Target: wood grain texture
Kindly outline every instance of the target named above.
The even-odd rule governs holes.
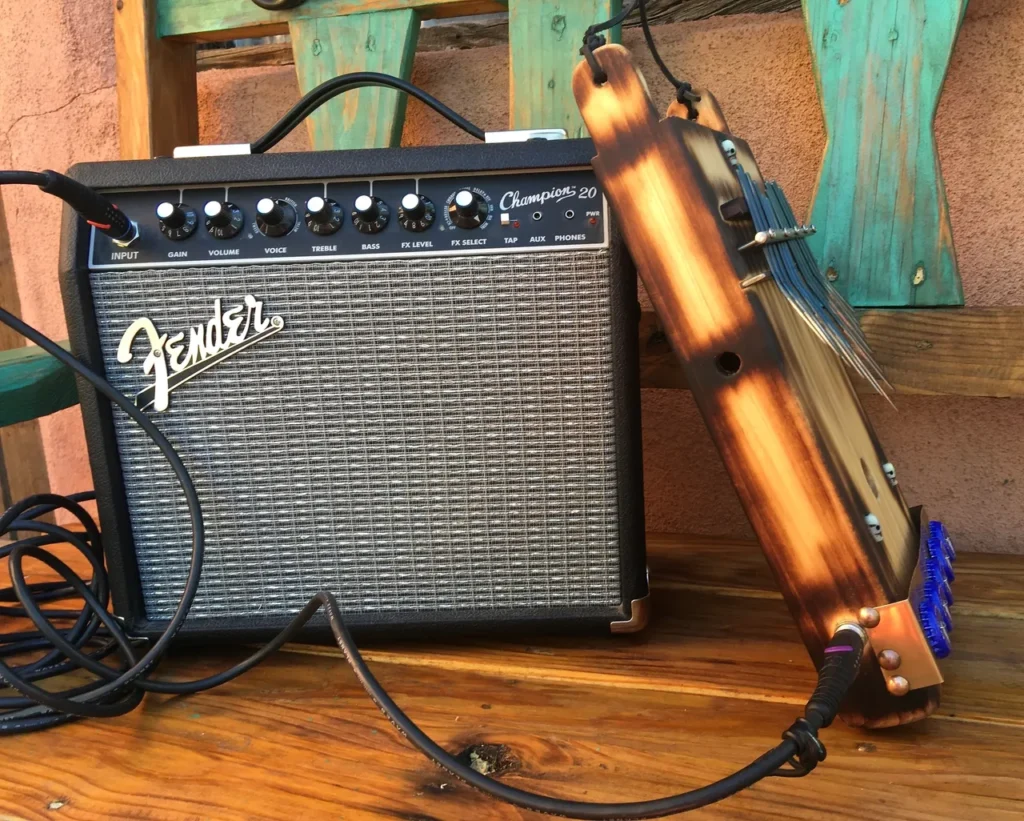
[[[500,17],[479,18],[470,16],[462,19],[445,22],[422,29],[417,48],[419,52],[485,47],[508,44],[509,40],[508,20]],[[648,4],[652,21],[664,23],[703,19],[719,15],[789,11],[800,7],[800,0],[665,0]],[[260,45],[198,51],[198,69],[229,68],[288,65],[293,63],[290,45],[286,43],[271,43]],[[624,28],[639,26],[638,18],[634,16],[625,21]]]
[[[32,413],[29,420],[16,425],[0,426],[0,508],[6,510],[14,501],[49,489],[48,474],[39,424]],[[2,196],[0,196],[0,305],[16,315],[20,315],[20,302]],[[26,340],[5,325],[0,324],[0,352],[24,347]],[[0,397],[5,389],[5,376],[0,372]],[[0,418],[5,413],[5,401],[0,399]]]
[[[695,89],[700,98],[692,104],[697,116],[696,120],[699,124],[716,131],[724,133],[730,133],[726,119],[719,103],[714,94],[706,89]],[[673,100],[667,108],[666,116],[689,119],[689,110],[685,104]]]
[[[898,394],[919,394],[1006,397],[1024,397],[1024,307],[896,310],[869,310],[860,312],[860,322],[878,362]],[[681,389],[688,387],[684,373],[655,314],[645,311],[640,324],[641,378],[643,387]],[[861,395],[874,395],[873,388],[858,379],[854,384]]]
[[[161,38],[178,38],[192,42],[219,41],[248,37],[256,37],[287,33],[289,24],[297,20],[335,17],[356,14],[410,10],[415,11],[423,17],[449,17],[505,10],[505,4],[497,0],[309,0],[300,7],[289,11],[268,11],[247,0],[157,0],[158,31]]]
[[[300,90],[304,95],[323,82],[339,75],[357,71],[375,71],[410,79],[420,21],[414,10],[397,10],[330,18],[298,19],[289,24]],[[395,90],[369,86],[340,95],[319,108],[306,121],[313,150],[365,148],[396,146],[400,144],[407,96]]]
[[[714,131],[682,118],[657,119],[643,82],[622,46],[608,45],[594,52],[609,80],[598,87],[582,61],[574,74],[574,91],[598,152],[592,164],[617,213],[644,213],[645,219],[621,221],[620,227],[672,346],[681,359],[691,388],[813,659],[820,664],[822,649],[838,624],[855,620],[859,607],[905,598],[918,549],[917,529],[897,488],[891,487],[880,470],[885,458],[840,361],[797,314],[771,277],[746,290],[738,283],[767,267],[762,253],[742,254],[736,249],[754,235],[750,221],[723,220],[719,207],[742,194]],[[846,719],[878,726],[919,719],[935,706],[938,691],[921,689],[900,700],[886,694],[874,665],[867,665],[846,706]],[[758,181],[757,165],[742,139],[733,140],[740,162]],[[885,541],[877,544],[866,527],[866,512],[879,518]],[[720,358],[727,353],[743,364],[737,374],[723,371]]]
[[[953,48],[968,0],[893,0],[885,3],[804,1],[803,5],[828,140],[810,218],[819,232],[808,240],[823,269],[831,268],[836,275],[835,286],[857,307],[963,305],[963,293],[957,268],[945,192],[933,132],[935,114]]]
[[[120,152],[122,159],[147,159],[157,156],[170,156],[176,146],[197,144],[199,140],[195,45],[161,40],[156,34],[157,0],[118,0],[113,7],[119,117]]]
[[[503,745],[507,770],[499,777],[506,783],[550,794],[589,800],[643,799],[691,788],[727,773],[769,748],[797,713],[814,680],[782,602],[770,596],[771,579],[755,544],[652,536],[649,540],[656,619],[644,635],[576,640],[537,637],[525,642],[376,647],[366,653],[375,672],[403,708],[446,748],[458,754],[480,744]],[[158,821],[318,818],[447,819],[541,819],[499,804],[445,776],[406,744],[362,693],[336,649],[293,645],[248,675],[208,693],[181,698],[147,697],[142,709],[119,719],[78,723],[44,733],[5,739],[6,763],[0,770],[0,815],[14,819],[90,821],[143,818]],[[967,555],[960,562],[961,574],[999,575],[1018,596],[999,615],[964,618],[959,622],[944,706],[926,722],[896,730],[871,732],[835,724],[821,734],[829,750],[828,760],[805,780],[770,779],[694,817],[712,819],[944,819],[979,818],[1008,821],[1024,814],[1024,698],[1019,687],[1020,648],[1001,627],[1024,618],[1024,557]],[[247,652],[237,647],[218,650],[178,650],[160,670],[164,677],[200,677],[224,668]],[[727,594],[717,587],[731,571],[748,583]]]
[[[559,0],[509,0],[510,94],[510,128],[564,128],[570,138],[586,136],[586,131],[572,92],[571,83],[572,72],[579,58],[578,52],[585,30],[591,25],[605,21],[620,11],[621,0],[580,0],[570,3]],[[610,42],[618,42],[620,32],[618,26],[605,33]]]
[[[886,311],[868,311],[861,316],[861,323],[874,351],[888,378],[901,393],[952,394],[972,396],[1024,397],[1024,307],[1003,308],[974,308],[958,310]]]

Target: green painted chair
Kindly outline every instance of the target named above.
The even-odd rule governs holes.
[[[70,370],[33,346],[0,351],[0,428],[48,415],[78,403],[77,389],[74,377]]]

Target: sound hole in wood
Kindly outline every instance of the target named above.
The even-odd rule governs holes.
[[[715,361],[717,369],[724,375],[729,376],[733,376],[739,372],[742,366],[742,361],[739,355],[734,352],[726,351],[717,356]]]
[[[862,458],[860,462],[866,480],[875,498],[879,498],[879,491],[876,483],[874,480],[864,459]]]

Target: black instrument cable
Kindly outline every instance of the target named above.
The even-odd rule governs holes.
[[[353,72],[327,80],[302,97],[272,128],[249,146],[252,154],[264,153],[275,145],[318,108],[331,99],[349,90],[370,86],[378,86],[396,89],[424,103],[464,131],[480,141],[486,139],[484,131],[434,97],[408,81],[382,73],[372,72]]]
[[[817,686],[801,717],[783,734],[781,743],[735,773],[699,789],[655,800],[623,803],[600,803],[568,801],[521,790],[482,774],[463,763],[427,736],[385,692],[360,655],[332,591],[316,593],[283,631],[249,658],[218,674],[192,681],[162,681],[150,677],[188,615],[199,585],[205,548],[202,509],[189,473],[170,442],[145,413],[100,375],[46,336],[0,307],[0,321],[60,361],[140,425],[168,460],[184,492],[192,527],[192,553],[183,593],[164,633],[146,648],[138,649],[109,610],[109,593],[100,531],[81,503],[92,498],[92,493],[65,497],[42,493],[14,505],[0,519],[0,534],[18,537],[0,548],[0,558],[7,557],[12,586],[0,592],[0,616],[29,618],[37,630],[0,634],[0,680],[21,695],[0,698],[0,736],[35,731],[87,717],[96,718],[120,716],[138,707],[146,693],[191,694],[222,685],[250,670],[292,638],[323,607],[334,638],[367,694],[410,743],[445,771],[489,795],[528,810],[581,819],[629,819],[652,818],[692,810],[721,800],[769,776],[801,776],[811,772],[826,754],[817,732],[834,720],[844,696],[858,674],[866,640],[863,630],[854,624],[840,625],[826,650]],[[68,542],[86,557],[93,572],[87,582],[46,547]],[[75,670],[91,673],[95,680],[63,690],[48,691],[37,684]],[[57,573],[63,581],[28,584],[23,569],[24,558],[36,559]],[[39,519],[56,510],[69,511],[82,527],[81,533]],[[2,172],[0,182],[39,184],[31,172]],[[84,601],[80,611],[39,606],[76,597]],[[42,652],[36,660],[19,664],[7,660],[31,652]],[[91,188],[88,203],[109,202]],[[116,668],[102,662],[113,654],[119,658]],[[59,621],[74,621],[70,627],[56,627]]]

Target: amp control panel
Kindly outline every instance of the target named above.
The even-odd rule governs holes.
[[[138,224],[140,237],[128,247],[119,247],[94,229],[90,238],[90,269],[111,269],[326,261],[352,258],[528,252],[607,247],[609,239],[608,208],[591,168],[563,170],[290,182],[241,183],[174,189],[141,189],[103,192]]]

